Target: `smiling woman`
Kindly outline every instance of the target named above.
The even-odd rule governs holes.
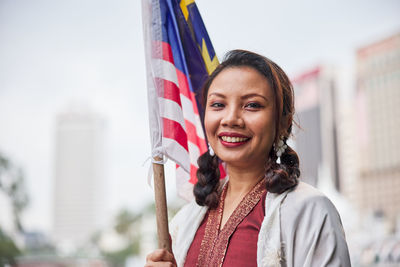
[[[264,171],[265,156],[271,149],[275,133],[275,104],[271,101],[274,97],[274,93],[266,79],[255,69],[248,67],[233,67],[225,70],[218,75],[214,80],[208,91],[205,120],[204,120],[207,137],[210,144],[220,159],[229,164],[230,168],[237,167],[244,168],[249,167],[249,164],[261,168],[260,174]]]
[[[234,50],[227,54],[226,58],[212,74],[205,84],[203,91],[204,103],[206,111],[204,121],[208,140],[215,151],[219,159],[227,163],[229,175],[232,180],[232,172],[239,171],[239,176],[243,177],[242,172],[250,170],[256,174],[250,175],[260,177],[265,175],[265,181],[269,192],[280,193],[296,185],[300,175],[299,166],[299,160],[295,151],[285,144],[291,133],[294,107],[293,89],[287,76],[279,66],[265,57],[246,51]],[[216,179],[218,169],[213,169],[213,165],[208,164],[209,160],[207,152],[199,160],[200,169],[198,174],[199,182],[195,187],[194,191],[197,203],[213,207],[217,205],[218,199],[217,182],[206,181],[205,177]],[[283,142],[282,146],[287,147],[280,157],[281,164],[277,164],[277,153],[272,149],[273,143],[277,149],[279,142]],[[228,137],[240,137],[245,139],[238,143]],[[209,184],[215,184],[211,191]]]
[[[235,50],[228,53],[224,60],[210,76],[203,89],[205,110],[204,122],[207,138],[213,151],[206,152],[198,160],[199,168],[197,173],[198,181],[194,188],[195,202],[190,203],[179,212],[171,223],[171,233],[173,253],[161,250],[149,254],[146,266],[161,266],[165,264],[183,266],[350,266],[348,250],[339,215],[330,201],[314,188],[299,181],[299,159],[295,151],[286,144],[291,134],[294,111],[294,99],[292,86],[287,76],[280,67],[265,57],[248,51]],[[228,176],[226,180],[220,180],[219,165],[221,161],[225,163]]]

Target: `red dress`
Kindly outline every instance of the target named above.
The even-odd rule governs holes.
[[[244,198],[232,214],[224,226],[223,229],[219,230],[223,211],[223,204],[226,193],[227,185],[222,192],[218,208],[208,211],[205,216],[196,233],[188,252],[184,267],[199,266],[227,266],[231,267],[242,266],[257,266],[257,246],[258,234],[265,215],[265,197],[267,193],[264,180],[255,186]]]

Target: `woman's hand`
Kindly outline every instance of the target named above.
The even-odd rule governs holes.
[[[153,252],[147,255],[146,259],[146,263],[145,267],[172,267],[176,267],[177,265],[173,254],[170,252],[164,249],[158,249]]]

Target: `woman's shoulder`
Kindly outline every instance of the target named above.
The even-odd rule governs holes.
[[[295,188],[288,192],[286,197],[282,204],[282,208],[285,209],[295,210],[300,212],[305,209],[313,209],[315,213],[319,211],[322,212],[333,212],[337,213],[336,209],[330,200],[321,192],[313,186],[303,182],[299,182],[299,184]]]
[[[340,216],[336,208],[329,198],[324,195],[324,194],[314,187],[301,181],[295,188],[288,192],[285,198],[282,202],[280,208],[282,223],[282,227],[297,228],[298,225],[322,227],[325,223],[327,227],[330,225],[338,229],[342,232],[342,225]]]
[[[321,192],[312,186],[302,182],[300,182],[297,187],[287,193],[286,197],[281,205],[281,233],[282,241],[284,245],[287,262],[309,262],[309,266],[326,266],[328,262],[333,266],[350,266],[349,256],[344,232],[339,214],[331,201]],[[315,251],[311,254],[307,252]]]
[[[336,208],[329,198],[317,189],[310,185],[303,182],[300,182],[297,187],[290,191],[282,203],[280,208],[281,214],[281,226],[289,232],[305,230],[305,231],[310,232],[314,231],[319,232],[323,229],[334,232],[344,237],[344,233],[340,216]]]
[[[188,222],[192,220],[195,220],[200,215],[204,213],[207,209],[207,207],[201,206],[198,205],[194,199],[183,206],[177,213],[173,218],[171,221],[170,226],[173,227],[176,225],[180,225],[184,222]]]
[[[174,217],[171,221],[170,226],[170,233],[172,241],[172,249],[178,264],[178,266],[182,266],[188,250],[198,228],[207,210],[207,207],[200,206],[194,201],[192,201],[182,207]]]

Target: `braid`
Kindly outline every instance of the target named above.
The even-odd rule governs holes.
[[[197,171],[197,176],[198,180],[193,189],[194,194],[197,204],[201,206],[207,206],[210,208],[217,208],[219,199],[217,190],[218,188],[220,178],[219,165],[219,161],[217,156],[212,156],[207,152],[199,157],[198,162],[199,168]]]
[[[299,159],[297,153],[288,145],[286,149],[280,158],[280,163],[276,163],[277,157],[273,149],[271,150],[269,160],[266,167],[266,173],[265,177],[267,190],[272,193],[277,193],[279,194],[289,189],[294,187],[298,184],[298,180],[300,175],[299,163]]]

